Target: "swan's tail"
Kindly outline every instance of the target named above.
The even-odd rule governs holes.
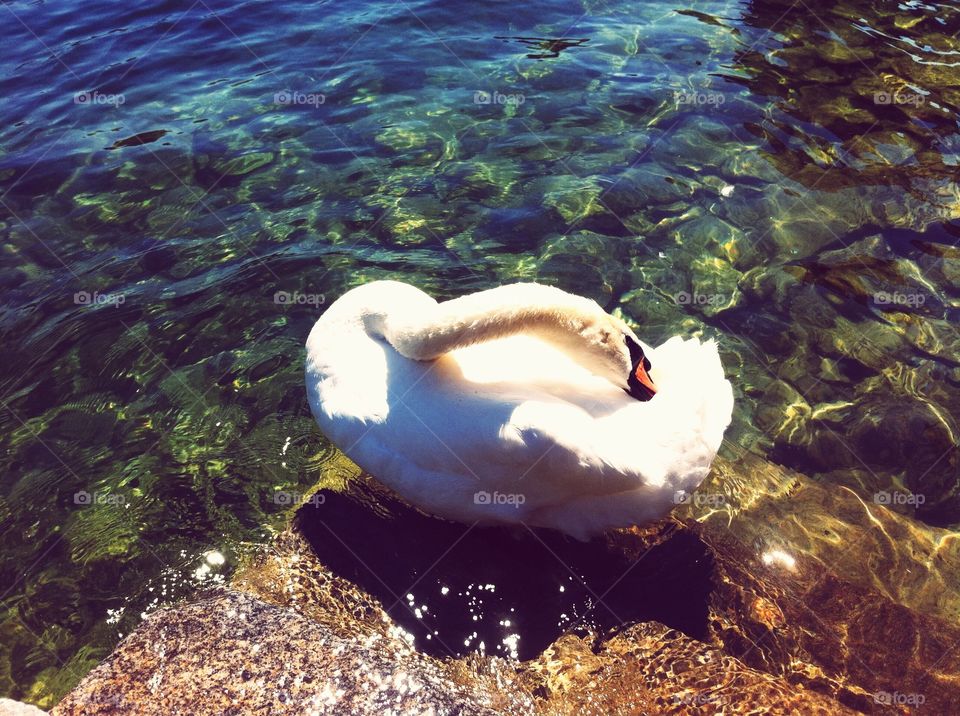
[[[709,466],[720,447],[724,433],[731,421],[734,401],[732,386],[725,376],[717,344],[714,340],[700,341],[696,339],[684,340],[676,335],[656,349],[653,360],[667,368],[661,380],[654,376],[664,397],[672,407],[671,413],[677,416],[675,427],[677,435],[690,436],[691,465],[703,466],[704,470],[691,470],[687,476],[680,474],[676,490],[693,491],[706,476]]]
[[[662,518],[676,505],[672,492],[666,492],[659,488],[644,486],[632,490],[602,495],[584,496],[574,500],[542,508],[530,513],[525,521],[531,526],[559,529],[581,541],[586,541],[593,537],[613,528],[623,528],[646,523]]]
[[[664,517],[700,485],[707,476],[732,416],[733,404],[732,386],[725,377],[716,342],[674,337],[651,352],[652,377],[659,389],[653,400],[628,407],[613,420],[602,422],[597,439],[602,446],[594,452],[604,456],[606,470],[630,476],[638,482],[637,487],[606,493],[602,475],[583,489],[580,495],[535,510],[529,515],[528,524],[560,529],[580,539],[586,539],[607,529],[645,523]],[[639,429],[643,433],[642,445],[633,439]]]

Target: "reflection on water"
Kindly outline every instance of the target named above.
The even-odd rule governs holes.
[[[695,332],[718,335],[739,406],[728,440],[876,505],[941,525],[959,524],[958,466],[960,257],[957,184],[957,10],[943,5],[846,2],[824,9],[786,2],[702,3],[691,9],[664,3],[515,4],[468,13],[449,4],[213,2],[124,9],[102,2],[47,7],[11,2],[11,51],[0,63],[5,90],[0,127],[0,290],[0,384],[3,475],[0,497],[0,581],[3,585],[0,691],[50,705],[149,610],[232,570],[243,551],[265,542],[288,517],[291,495],[347,485],[339,458],[311,423],[302,388],[301,344],[323,306],[350,287],[375,278],[407,279],[442,299],[513,280],[541,280],[594,298],[635,321],[649,342]],[[398,554],[397,570],[413,575],[422,556],[413,548]]]

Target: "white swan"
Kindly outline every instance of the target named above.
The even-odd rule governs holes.
[[[311,411],[326,435],[361,467],[418,507],[445,518],[467,522],[519,523],[557,529],[583,540],[611,528],[645,523],[665,516],[677,502],[677,493],[693,491],[706,476],[732,415],[733,397],[714,343],[672,338],[654,350],[641,343],[626,324],[603,311],[595,302],[549,286],[527,283],[508,285],[440,303],[413,286],[393,281],[376,281],[350,290],[331,305],[314,326],[307,341],[306,382]]]

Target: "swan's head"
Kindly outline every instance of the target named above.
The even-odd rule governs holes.
[[[657,388],[650,377],[649,372],[652,368],[652,364],[645,354],[640,342],[627,335],[626,339],[632,365],[629,375],[627,392],[635,398],[641,401],[648,401],[656,394]]]
[[[593,372],[606,378],[624,390],[637,400],[648,401],[656,394],[657,388],[649,374],[652,366],[638,338],[627,325],[615,317],[604,314],[604,320],[587,325],[582,332],[592,349],[590,358],[586,361]]]

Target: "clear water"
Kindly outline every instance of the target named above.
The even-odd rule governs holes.
[[[48,3],[8,2],[0,64],[0,292],[0,416],[3,469],[0,496],[0,692],[50,706],[152,608],[227,577],[243,552],[265,542],[290,519],[290,497],[318,485],[349,491],[353,475],[311,422],[302,387],[302,343],[323,305],[351,287],[376,278],[406,279],[443,299],[513,280],[540,280],[593,298],[635,320],[650,343],[677,333],[717,335],[738,398],[729,441],[871,500],[879,490],[904,495],[894,507],[938,526],[959,524],[957,418],[960,413],[960,194],[957,187],[960,11],[946,4],[849,1],[824,8],[786,2],[539,2],[535,3],[172,1],[150,6],[69,1]]]

